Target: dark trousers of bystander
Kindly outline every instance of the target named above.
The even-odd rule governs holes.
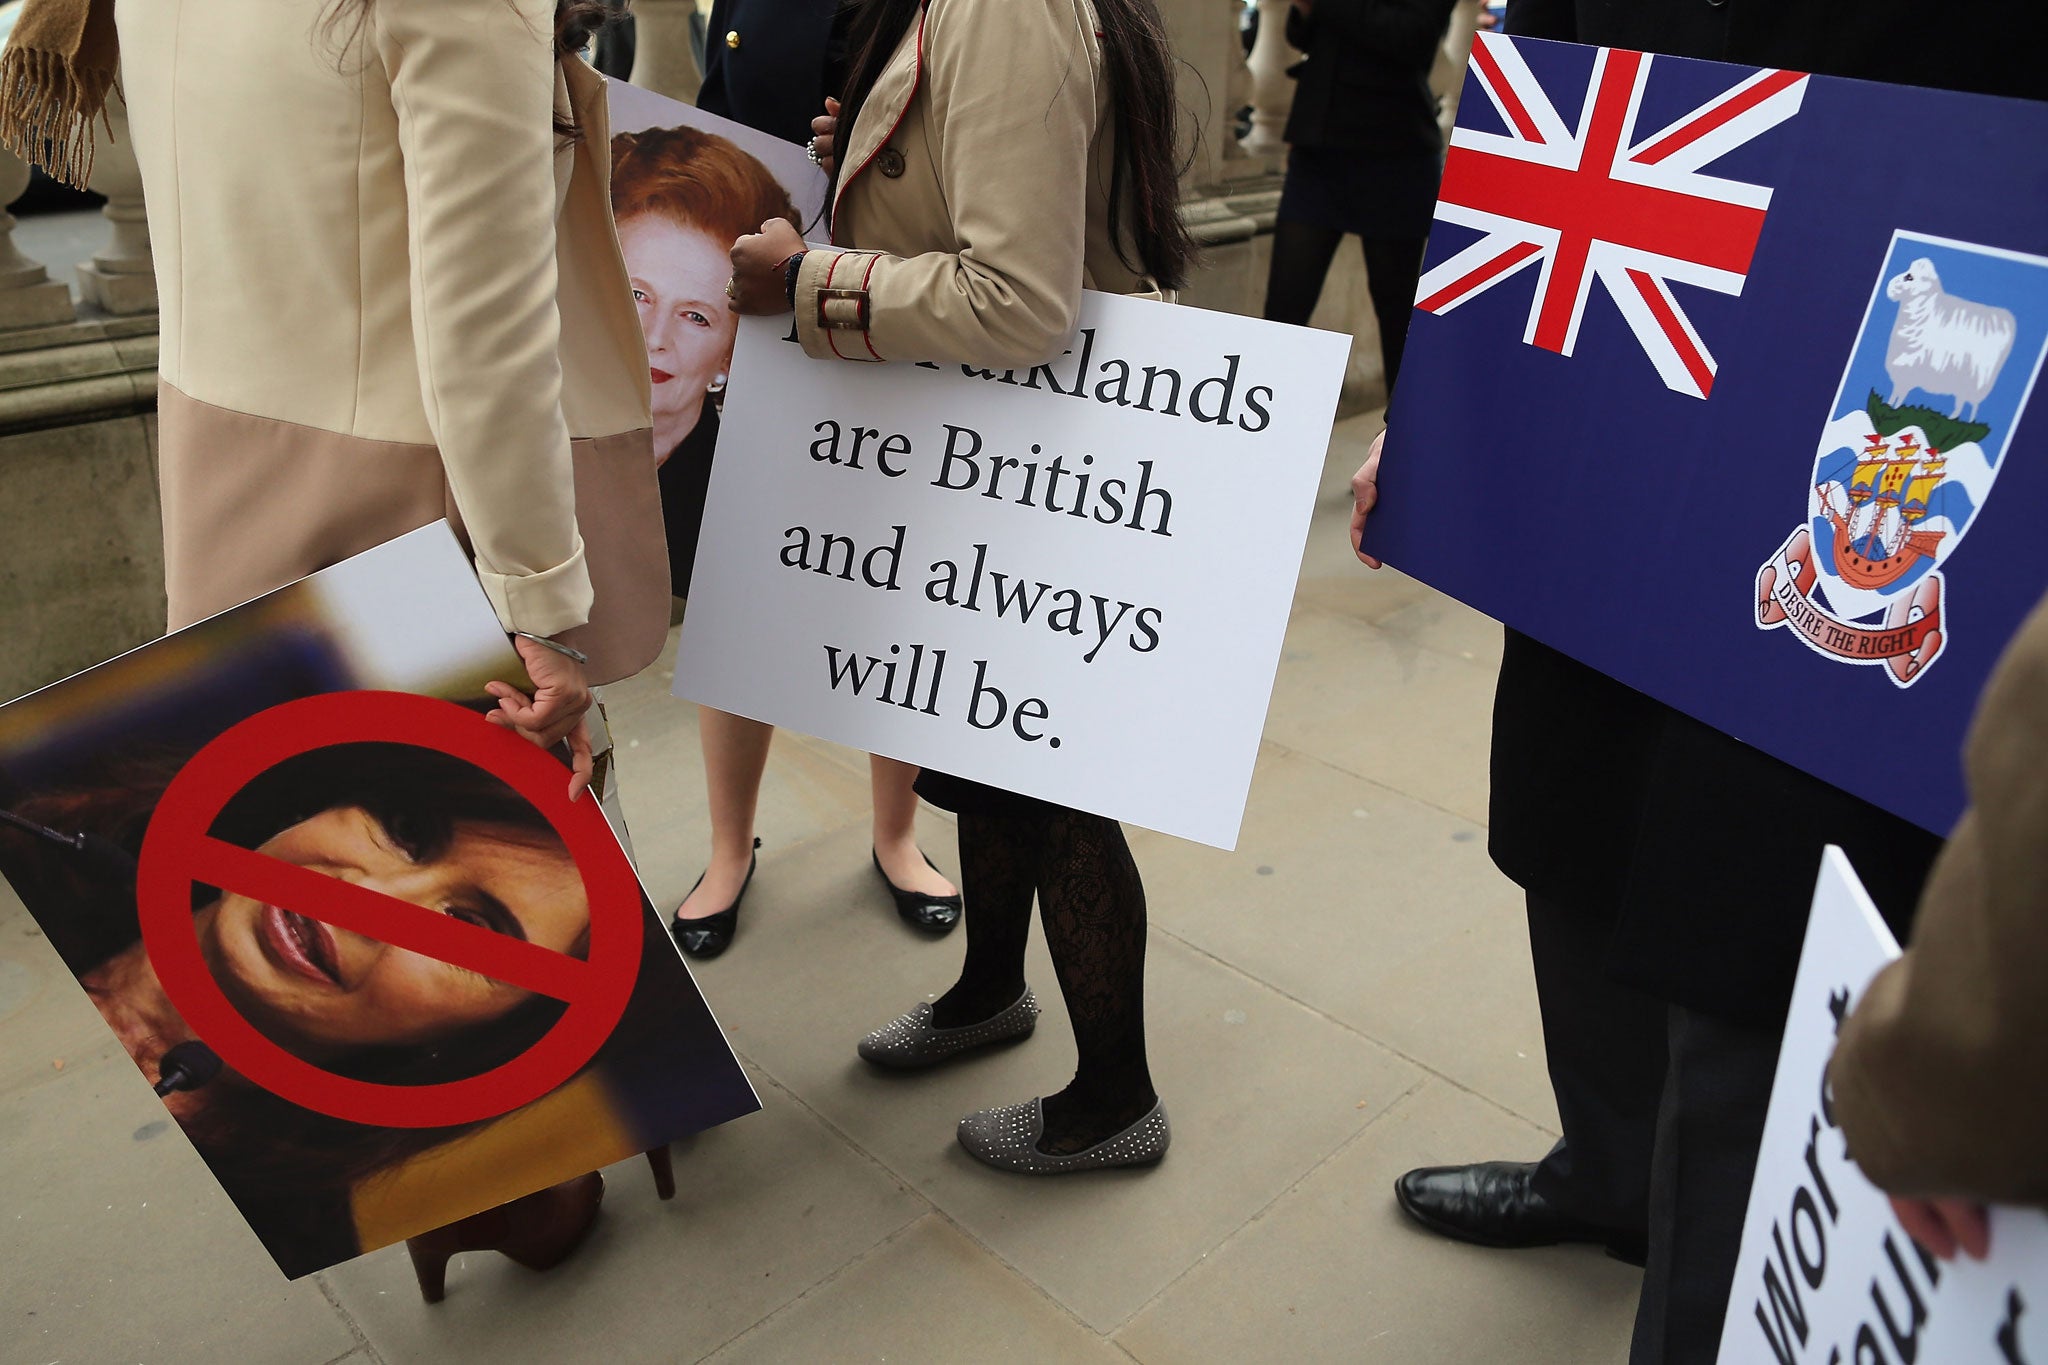
[[[1715,1361],[1781,1041],[1777,1031],[1671,1006],[1613,980],[1605,968],[1609,927],[1600,916],[1530,895],[1526,911],[1549,1071],[1564,1136],[1537,1166],[1531,1190],[1566,1214],[1614,1233],[1617,1245],[1646,1237],[1647,1261],[1629,1365],[1711,1365]]]
[[[1266,319],[1306,326],[1321,295],[1327,274],[1345,232],[1319,224],[1282,218],[1275,227],[1264,314]],[[1360,236],[1370,293],[1379,330],[1387,387],[1391,392],[1400,367],[1408,321],[1420,275],[1425,243],[1421,237],[1384,237]]]
[[[1730,1022],[1675,1006],[1668,1012],[1669,1056],[1651,1177],[1649,1254],[1629,1365],[1713,1365],[1738,1261],[1744,1220],[1782,1040],[1778,1030]]]
[[[1667,1058],[1666,1005],[1611,978],[1604,967],[1610,925],[1600,914],[1529,895],[1527,919],[1548,1066],[1563,1136],[1538,1165],[1531,1184],[1532,1192],[1571,1217],[1611,1233],[1617,1246],[1640,1246],[1648,1226],[1653,1157]]]

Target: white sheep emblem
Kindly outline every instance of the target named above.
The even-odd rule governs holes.
[[[1886,352],[1885,368],[1893,386],[1888,403],[1897,408],[1915,387],[1933,396],[1949,395],[1954,403],[1950,417],[1963,418],[1965,409],[1974,410],[1992,390],[2015,342],[2016,324],[2013,312],[1946,294],[1931,259],[1920,258],[1888,282],[1885,296],[1899,305]]]

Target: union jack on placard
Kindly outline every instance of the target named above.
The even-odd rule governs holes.
[[[1428,271],[1418,287],[1418,309],[1443,314],[1536,263],[1540,271],[1523,341],[1563,355],[1572,356],[1594,278],[1602,282],[1668,388],[1705,399],[1712,387],[1718,364],[1670,289],[1674,281],[1739,296],[1771,201],[1770,188],[1706,175],[1700,169],[1798,113],[1808,81],[1804,73],[1764,69],[1665,127],[1638,138],[1635,124],[1654,58],[1631,50],[1599,49],[1577,128],[1568,127],[1508,36],[1481,33],[1472,52],[1471,72],[1509,130],[1505,135],[1461,127],[1454,128],[1435,217],[1486,234]]]

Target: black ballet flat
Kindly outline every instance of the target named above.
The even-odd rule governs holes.
[[[935,936],[947,934],[959,923],[962,914],[963,900],[962,895],[940,896],[904,890],[892,883],[879,861],[879,855],[871,849],[871,856],[876,872],[882,879],[894,901],[900,918],[912,927]],[[927,865],[937,871],[936,865],[926,856]]]
[[[728,907],[711,915],[692,919],[672,918],[671,932],[681,950],[687,955],[699,959],[715,958],[724,952],[735,936],[740,908],[757,866],[759,857],[756,853],[750,857],[749,870],[740,890]],[[753,847],[758,850],[762,842],[756,837]],[[701,874],[692,891],[704,880]]]

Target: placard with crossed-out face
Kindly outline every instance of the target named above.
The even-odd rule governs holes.
[[[486,720],[485,681],[524,677],[454,537],[440,524],[414,533],[0,709],[0,868],[61,958],[36,964],[77,978],[279,1265],[296,1277],[756,1109],[759,1105],[593,798],[570,802],[560,759]]]

